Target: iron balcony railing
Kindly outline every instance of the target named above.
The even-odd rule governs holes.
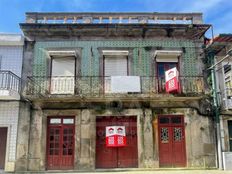
[[[48,77],[36,76],[28,77],[26,89],[26,95],[39,95],[45,96],[48,94],[55,95],[59,95],[63,94],[68,95],[93,96],[98,96],[109,95],[113,94],[111,87],[111,77],[87,76],[78,77],[64,76]],[[140,76],[139,78],[140,92],[129,92],[126,94],[154,94],[165,93],[165,82],[164,78],[157,77],[153,76]],[[204,82],[202,76],[183,76],[179,78],[180,89],[179,94],[203,94],[205,90],[204,89]]]
[[[229,87],[225,88],[224,90],[221,90],[217,92],[218,97],[219,101],[218,99],[218,104],[222,107],[223,111],[224,109],[228,110],[226,109],[232,109],[232,88],[227,88]]]
[[[21,82],[20,77],[19,77],[10,71],[6,71],[2,70],[4,71],[0,71],[0,90],[6,90],[13,91],[18,93],[20,92]]]

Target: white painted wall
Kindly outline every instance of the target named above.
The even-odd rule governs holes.
[[[17,128],[18,124],[19,106],[19,102],[15,101],[16,102],[0,102],[0,127],[8,127],[8,132],[7,139],[8,137],[7,144],[7,153],[6,155],[7,161],[11,161],[11,162],[15,161],[16,150],[16,146]]]
[[[0,46],[0,52],[1,66],[1,70],[7,70],[11,71],[20,77],[21,77],[22,63],[23,50],[23,46]]]

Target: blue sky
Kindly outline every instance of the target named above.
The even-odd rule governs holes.
[[[222,33],[232,33],[232,0],[0,0],[0,32],[9,33],[21,33],[18,23],[24,22],[25,18],[25,12],[202,12],[204,15],[204,22],[208,24],[213,24],[214,30],[215,35]]]

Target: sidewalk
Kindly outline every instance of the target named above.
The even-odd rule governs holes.
[[[100,170],[97,170],[93,172],[87,172],[69,171],[64,171],[66,172],[59,171],[55,171],[37,172],[17,172],[17,174],[57,174],[112,174],[110,173],[115,174],[232,174],[232,171],[224,171],[215,169],[213,170],[207,170],[201,169],[203,170],[196,169],[198,170],[190,169],[167,169],[141,170],[127,170],[121,169],[123,170],[108,170],[104,171]],[[14,173],[10,173],[4,172],[0,170],[0,174],[12,174]]]

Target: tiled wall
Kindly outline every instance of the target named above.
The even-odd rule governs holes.
[[[183,75],[188,76],[200,75],[196,68],[197,64],[197,58],[195,46],[194,42],[189,40],[174,40],[176,39],[168,40],[148,40],[135,41],[76,41],[42,42],[37,42],[35,46],[35,56],[33,66],[33,76],[45,76],[48,74],[47,71],[47,48],[82,48],[81,67],[81,76],[99,76],[99,53],[98,48],[133,48],[133,65],[132,70],[134,75],[145,76],[151,75],[151,63],[153,58],[152,55],[153,52],[149,50],[146,50],[146,47],[161,47],[165,49],[180,49],[185,48],[185,52],[183,54]]]
[[[23,48],[22,46],[0,46],[0,52],[1,66],[1,70],[9,70],[11,71],[20,77],[21,77],[22,62]]]
[[[8,140],[8,161],[15,161],[16,147],[17,128],[18,121],[19,107],[19,102],[0,102],[0,127],[3,127],[8,126],[8,135],[10,135],[6,138],[10,138]]]

